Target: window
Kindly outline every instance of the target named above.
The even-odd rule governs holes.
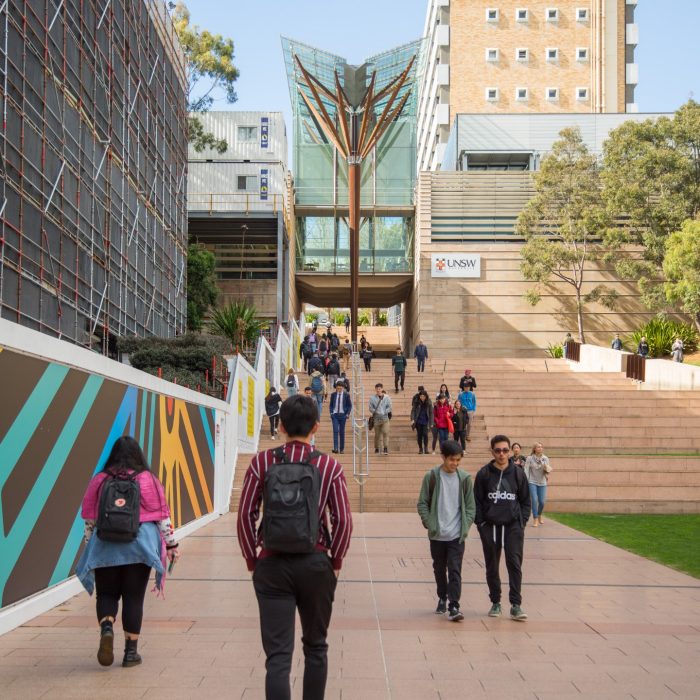
[[[254,192],[258,190],[257,181],[257,176],[253,175],[238,175],[237,178],[237,190],[239,191]]]
[[[527,62],[529,59],[529,50],[526,48],[516,48],[516,60],[519,62]]]
[[[558,101],[559,97],[559,89],[554,87],[547,87],[545,93],[547,101]]]
[[[499,58],[499,49],[495,48],[486,48],[486,62],[498,62]]]
[[[588,62],[588,48],[582,47],[578,47],[576,51],[576,55],[577,61],[582,62]]]
[[[559,21],[559,12],[558,8],[546,8],[546,21],[555,23]]]
[[[576,90],[576,97],[577,101],[587,101],[588,99],[588,88],[586,87],[578,87]]]
[[[546,48],[546,61],[551,63],[558,62],[559,58],[559,52],[558,48]]]
[[[589,22],[589,12],[588,8],[582,7],[576,8],[576,18],[578,22]]]
[[[498,88],[492,87],[486,89],[485,93],[486,99],[488,101],[494,102],[498,100],[499,93]]]
[[[523,102],[528,100],[529,94],[528,88],[522,87],[517,87],[515,96],[517,101]]]
[[[527,23],[529,20],[529,12],[527,9],[519,8],[516,11],[516,21],[522,23]]]
[[[486,11],[486,22],[497,23],[499,20],[499,10],[494,8],[487,8]]]
[[[239,143],[248,143],[257,141],[257,126],[237,126],[237,138]]]

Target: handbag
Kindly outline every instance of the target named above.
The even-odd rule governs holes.
[[[447,429],[449,433],[454,433],[455,430],[453,422],[450,416],[448,414],[447,419]]]
[[[368,430],[373,430],[374,426],[374,416],[370,416],[368,420]]]

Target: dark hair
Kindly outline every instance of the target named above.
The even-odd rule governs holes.
[[[518,442],[513,442],[511,445],[511,449],[515,447],[516,445],[522,449],[522,447],[520,443]]]
[[[443,457],[448,457],[460,455],[461,456],[463,452],[461,445],[457,441],[453,440],[446,440],[442,442],[440,447],[440,451]]]
[[[418,391],[419,393],[425,391],[423,384],[418,386]]]
[[[510,449],[511,445],[510,439],[506,435],[498,434],[491,438],[490,445],[492,450],[495,446],[495,445],[502,442],[506,442]]]
[[[446,400],[447,397],[442,393],[440,393],[437,398],[438,398],[439,401],[441,399]]]
[[[117,439],[113,445],[104,467],[103,471],[119,469],[125,469],[132,470],[136,472],[150,471],[150,468],[143,452],[138,442],[133,438],[129,436],[122,436]]]
[[[303,390],[304,392],[308,391],[312,392],[313,390],[311,386],[305,386]]]
[[[280,410],[280,420],[288,436],[291,438],[307,437],[311,432],[314,426],[318,421],[318,409],[314,400],[304,395],[297,394],[286,399],[282,404]]]
[[[380,387],[383,388],[383,384],[382,383],[378,383],[376,384],[375,385],[375,389]]]

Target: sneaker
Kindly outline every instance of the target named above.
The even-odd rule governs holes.
[[[519,605],[512,605],[510,611],[510,615],[511,619],[518,621],[522,621],[526,620],[528,616],[522,609]]]
[[[452,622],[458,622],[463,620],[464,616],[462,612],[457,608],[451,608],[448,614],[448,620]]]
[[[443,614],[448,611],[447,610],[447,600],[441,597],[438,601],[437,608],[436,606],[435,614],[439,615]]]
[[[499,603],[493,603],[488,613],[489,618],[490,617],[500,617],[501,615],[501,604]]]
[[[424,454],[423,450],[421,449],[420,448],[418,454]]]
[[[375,448],[374,452],[375,454],[379,454],[380,450],[377,448]]]
[[[384,456],[385,455],[388,455],[388,449],[385,447],[383,451]]]

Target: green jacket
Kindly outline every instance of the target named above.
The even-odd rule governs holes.
[[[429,538],[433,539],[439,535],[438,510],[438,502],[441,486],[440,471],[442,466],[438,466],[426,473],[423,479],[417,507],[422,523],[427,530]],[[457,469],[460,485],[460,501],[461,515],[460,544],[466,539],[469,529],[474,521],[476,510],[472,480],[470,475],[461,469]],[[435,476],[435,484],[431,499],[430,491],[431,473]]]

